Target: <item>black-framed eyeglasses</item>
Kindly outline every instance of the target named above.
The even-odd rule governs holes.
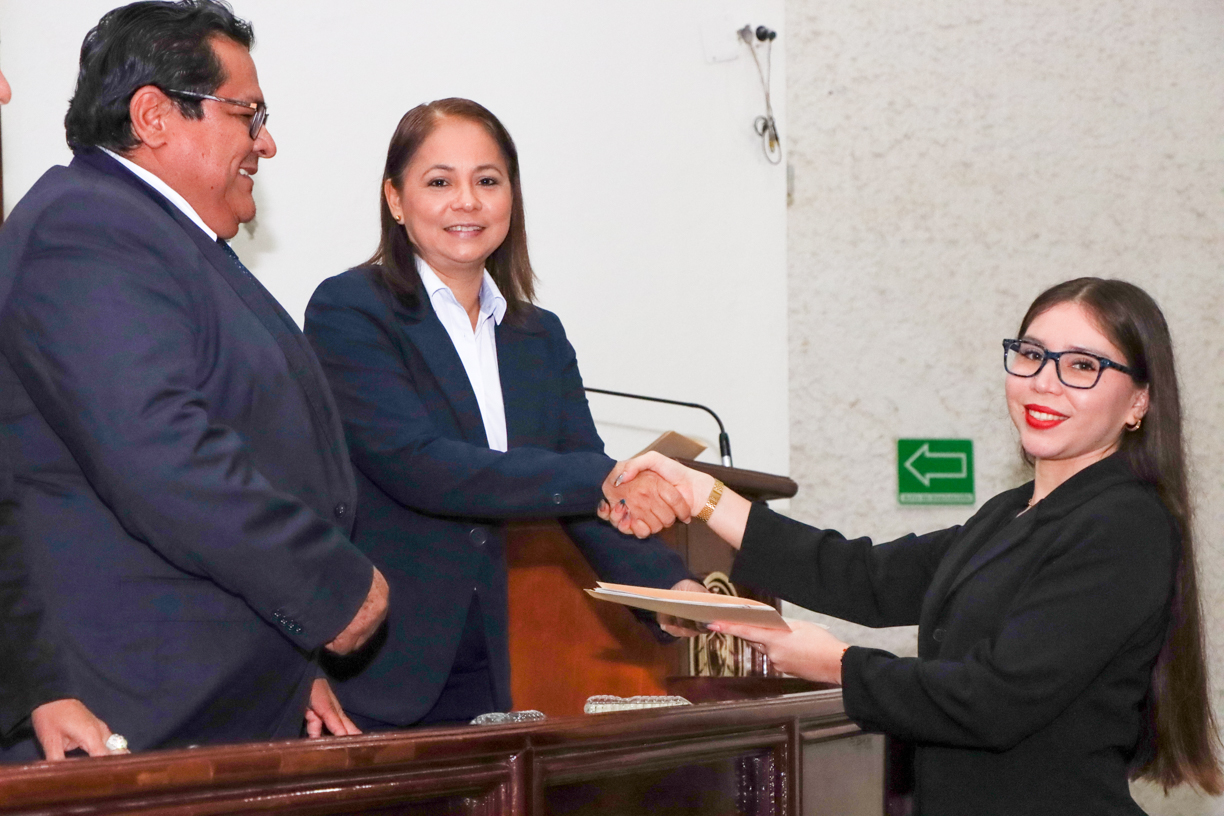
[[[217,101],[247,108],[253,111],[249,133],[251,139],[256,140],[268,117],[268,111],[264,102],[252,102],[181,90],[168,90],[164,93],[196,99]]]
[[[1106,369],[1112,368],[1132,377],[1137,377],[1134,369],[1101,356],[1081,351],[1051,352],[1035,342],[1015,339],[1004,339],[1003,346],[1005,351],[1004,364],[1007,373],[1019,377],[1029,378],[1038,375],[1048,360],[1053,360],[1058,378],[1067,387],[1078,389],[1091,389],[1097,384]]]

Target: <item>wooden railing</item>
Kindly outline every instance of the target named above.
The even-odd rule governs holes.
[[[883,812],[883,745],[881,737],[862,734],[844,715],[839,691],[832,689],[762,699],[557,719],[535,724],[416,730],[384,735],[202,748],[98,759],[81,759],[0,769],[0,814],[159,814],[163,816],[248,813],[271,814],[733,814],[877,816]],[[743,696],[744,689],[721,695],[716,683],[703,691],[696,680],[686,680],[691,696]]]

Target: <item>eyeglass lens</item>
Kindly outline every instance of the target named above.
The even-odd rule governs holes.
[[[1059,378],[1065,385],[1075,388],[1092,388],[1100,378],[1103,367],[1100,360],[1090,355],[1073,352],[1062,352],[1058,357],[1052,359]],[[1023,377],[1033,377],[1040,369],[1047,358],[1045,349],[1033,343],[1022,341],[1008,348],[1005,357],[1005,368],[1009,373]]]
[[[260,103],[252,118],[249,134],[252,140],[256,140],[266,123],[268,115],[267,108]]]

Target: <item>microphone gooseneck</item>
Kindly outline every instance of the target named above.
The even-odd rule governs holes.
[[[698,409],[704,411],[714,418],[720,430],[718,438],[721,462],[724,467],[733,467],[730,443],[728,435],[722,421],[714,411],[705,405],[695,403],[637,394],[591,387],[583,387],[587,392],[680,406]]]

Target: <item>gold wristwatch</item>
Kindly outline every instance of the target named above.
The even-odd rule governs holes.
[[[708,522],[721,498],[725,487],[724,483],[720,480],[716,479],[713,487],[705,505],[695,517],[703,522]]]

